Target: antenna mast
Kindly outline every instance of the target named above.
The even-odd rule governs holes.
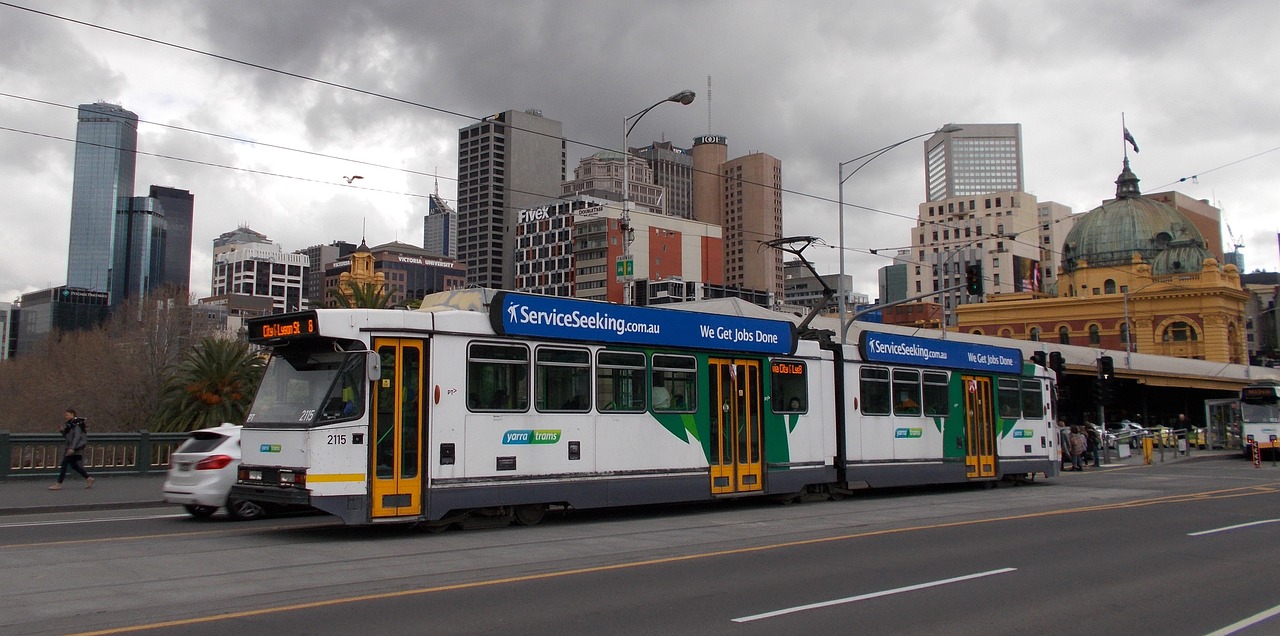
[[[707,134],[713,134],[712,126],[711,99],[712,95],[711,90],[711,76],[707,75],[707,89],[706,93],[707,109]]]

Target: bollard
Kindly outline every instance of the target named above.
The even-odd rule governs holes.
[[[1153,449],[1154,441],[1150,436],[1142,438],[1142,444],[1144,463],[1147,465],[1151,465],[1153,460]]]

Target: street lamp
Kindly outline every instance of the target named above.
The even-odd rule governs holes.
[[[620,221],[623,246],[622,264],[620,266],[624,284],[624,304],[630,305],[632,301],[631,295],[631,280],[633,275],[630,269],[631,254],[630,253],[631,233],[629,213],[629,135],[631,131],[644,115],[656,107],[664,103],[671,102],[687,105],[693,102],[696,95],[694,91],[686,89],[654,104],[624,119],[623,126],[622,166],[623,172],[622,212]]]
[[[923,133],[910,137],[847,161],[838,163],[838,215],[839,253],[838,302],[838,311],[840,323],[842,341],[846,330],[846,317],[845,262],[844,204],[843,189],[844,184],[847,180],[872,161],[891,150],[908,142],[937,133],[948,133],[961,131],[962,127],[952,124],[947,124],[936,130]],[[857,162],[861,162],[846,175],[844,167]]]

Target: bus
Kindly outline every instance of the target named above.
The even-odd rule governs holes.
[[[1255,445],[1262,454],[1275,453],[1278,445],[1277,438],[1280,433],[1280,383],[1273,380],[1265,380],[1253,383],[1241,389],[1240,397],[1241,415],[1241,434],[1243,441],[1243,451],[1246,457],[1251,457],[1251,445]]]
[[[1059,461],[1050,371],[1023,360],[1018,349],[892,332],[883,326],[860,331],[856,345],[833,342],[830,331],[802,337],[791,320],[705,313],[472,288],[428,297],[421,310],[319,309],[250,319],[249,340],[271,354],[242,433],[242,461],[232,496],[271,505],[310,506],[355,525],[410,521],[431,528],[496,523],[536,524],[549,509],[582,509],[747,497],[838,498],[862,488],[1057,476]]]

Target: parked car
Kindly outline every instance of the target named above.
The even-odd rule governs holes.
[[[1108,422],[1106,425],[1107,430],[1118,440],[1126,441],[1131,448],[1138,448],[1141,444],[1142,437],[1146,435],[1147,431],[1137,424],[1128,420],[1123,420],[1116,422]]]
[[[220,508],[225,507],[228,515],[235,519],[253,519],[265,516],[269,512],[265,506],[248,500],[228,499],[229,492],[236,479],[241,457],[240,441],[242,426],[225,423],[220,426],[195,431],[171,454],[170,467],[163,488],[163,501],[183,505],[187,512],[197,518],[209,518]]]

